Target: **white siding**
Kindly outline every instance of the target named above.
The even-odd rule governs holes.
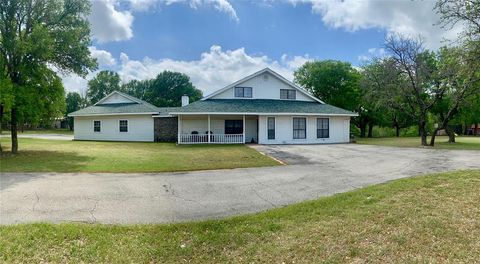
[[[252,87],[252,99],[280,99],[280,89],[295,89],[271,74],[267,72],[262,74],[237,85],[237,87]],[[212,97],[211,99],[235,99],[234,92],[234,87],[226,90],[219,94]],[[296,92],[296,100],[305,101],[315,101],[298,90]],[[265,79],[264,76],[269,76]]]
[[[108,104],[125,103],[133,103],[135,102],[119,94],[115,93],[107,97],[103,102],[102,100],[101,104]]]
[[[154,141],[154,121],[151,115],[119,115],[115,116],[102,116],[74,117],[74,140],[93,140],[116,141]],[[128,132],[119,132],[119,120],[128,120]],[[101,121],[101,132],[94,132],[93,125],[94,120]]]
[[[329,138],[317,138],[317,118],[321,118],[326,116],[274,116],[276,119],[275,139],[271,140],[267,139],[267,116],[259,116],[259,144],[309,144],[332,143],[345,143],[349,142],[350,117],[325,117],[330,119],[329,124]],[[293,117],[303,117],[307,118],[306,127],[306,139],[293,139]]]

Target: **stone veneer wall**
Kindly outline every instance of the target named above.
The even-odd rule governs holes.
[[[178,126],[178,121],[177,117],[163,117],[161,118],[154,118],[154,138],[156,142],[176,142],[177,140]]]

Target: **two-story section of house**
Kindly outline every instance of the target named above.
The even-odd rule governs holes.
[[[178,143],[248,143],[271,144],[302,144],[335,143],[349,142],[350,126],[350,119],[355,113],[327,104],[310,94],[302,88],[268,68],[266,68],[225,87],[205,97],[201,100],[173,110],[169,113],[178,117]]]
[[[75,118],[74,139],[79,140],[146,141],[175,141],[179,144],[239,144],[248,143],[271,144],[299,144],[340,143],[349,142],[350,119],[355,113],[327,104],[270,69],[266,68],[225,87],[205,97],[199,101],[189,104],[187,96],[182,97],[182,107],[166,108],[159,108],[134,97],[118,92],[113,92],[94,105],[70,114]]]

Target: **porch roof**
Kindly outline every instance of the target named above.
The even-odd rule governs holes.
[[[271,114],[315,114],[356,116],[358,114],[334,106],[317,102],[286,100],[264,99],[210,99],[202,101],[197,101],[186,106],[170,110],[170,114],[218,113],[232,113]]]

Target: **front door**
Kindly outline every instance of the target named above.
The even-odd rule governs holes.
[[[225,134],[243,134],[243,120],[225,120]]]

